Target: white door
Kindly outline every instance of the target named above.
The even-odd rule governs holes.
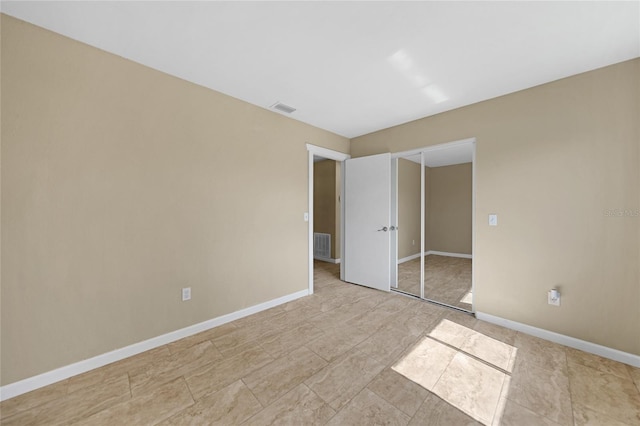
[[[346,160],[344,200],[345,204],[345,254],[344,259],[345,281],[390,292],[390,242],[391,230],[390,216],[391,178],[391,162],[390,153]]]

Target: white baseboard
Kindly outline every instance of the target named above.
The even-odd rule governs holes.
[[[430,251],[424,252],[425,256],[432,255],[436,255],[452,257],[472,259],[472,255],[468,254],[453,253],[429,250]],[[397,264],[401,264],[420,257],[420,253],[415,253],[417,254],[411,255],[397,260]]]
[[[309,290],[303,290],[298,292],[284,296],[196,324],[159,336],[118,349],[35,376],[0,387],[0,402],[31,391],[86,372],[123,359],[146,351],[224,324],[262,311],[308,295]]]
[[[338,264],[341,263],[341,259],[339,258],[335,259],[331,258],[327,258],[318,256],[314,256],[314,259],[320,261],[334,264]]]
[[[468,259],[472,259],[472,255],[470,254],[453,253],[449,252],[445,252],[439,251],[430,250],[425,253],[425,255],[435,255],[451,257],[464,258]]]
[[[420,253],[415,253],[417,254],[412,255],[399,259],[398,259],[397,263],[400,264],[404,263],[409,261],[420,257]]]
[[[476,317],[481,320],[508,328],[563,345],[606,358],[640,368],[640,356],[586,341],[535,327],[525,324],[498,317],[480,312],[476,312]]]

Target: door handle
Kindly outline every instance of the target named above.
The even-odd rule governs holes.
[[[378,232],[383,231],[383,232],[387,232],[388,229],[385,225],[384,227],[378,230]]]
[[[393,226],[393,224],[390,228],[391,231],[394,231],[400,229],[396,226]]]

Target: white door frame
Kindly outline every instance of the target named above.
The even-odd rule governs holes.
[[[391,159],[401,158],[418,154],[421,154],[421,182],[421,247],[421,298],[424,298],[424,250],[425,246],[424,235],[424,212],[425,208],[424,201],[424,192],[425,178],[424,171],[425,157],[430,153],[435,151],[444,150],[459,146],[469,145],[472,150],[472,259],[476,253],[476,193],[477,189],[476,182],[476,173],[477,169],[476,164],[476,137],[472,138],[434,145],[424,147],[406,151],[393,153],[391,155]],[[475,261],[472,261],[472,294],[475,296]],[[471,312],[475,314],[475,297],[472,297],[472,307]]]
[[[314,209],[313,201],[314,195],[314,156],[317,156],[336,161],[340,163],[341,171],[341,180],[340,185],[341,191],[340,214],[340,252],[341,256],[340,271],[340,279],[344,281],[344,261],[345,257],[344,230],[344,191],[345,161],[351,157],[350,155],[329,149],[306,143],[308,154],[308,255],[308,292],[310,295],[314,293],[314,250],[313,231],[314,217],[313,213]]]
[[[314,294],[313,277],[313,207],[314,181],[313,177],[314,165],[314,155],[340,162],[341,166],[341,197],[344,193],[345,161],[352,156],[340,152],[306,143],[308,154],[308,212],[309,216],[308,229],[308,294]],[[477,191],[476,142],[475,137],[462,140],[423,147],[407,151],[392,153],[391,158],[399,158],[421,153],[426,154],[438,150],[451,148],[458,145],[471,144],[472,150],[472,257],[476,255],[476,195]],[[344,246],[344,202],[343,197],[340,208],[341,233],[340,238],[341,256],[340,279],[344,281],[344,270],[343,266],[345,253]],[[472,291],[475,296],[475,261],[472,262]],[[472,303],[472,312],[476,312],[474,296]],[[424,254],[424,241],[421,241],[421,249]],[[421,232],[423,239],[425,232]],[[421,206],[424,210],[424,201]],[[424,195],[424,190],[420,192]],[[424,181],[424,175],[421,180]]]

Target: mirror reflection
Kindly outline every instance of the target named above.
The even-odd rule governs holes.
[[[398,243],[398,290],[417,296],[421,295],[420,269],[421,265],[420,260],[421,242],[420,238],[421,230],[421,185],[420,154],[417,162],[404,158],[398,159],[397,167],[398,185],[397,197],[398,229],[397,233]]]
[[[425,298],[471,311],[472,231],[472,162],[459,164],[433,167],[425,166],[425,264],[424,268],[425,284]],[[427,157],[425,163],[430,164]]]
[[[397,238],[397,290],[429,300],[472,312],[472,227],[473,205],[473,147],[469,145],[457,145],[449,148],[438,149],[415,153],[397,159],[397,183],[395,203],[397,210],[398,227]],[[425,240],[421,247],[421,236]]]

